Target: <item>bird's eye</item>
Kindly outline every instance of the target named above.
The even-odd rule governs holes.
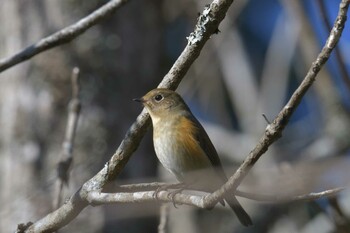
[[[160,94],[156,95],[154,98],[157,102],[161,101],[164,97]]]

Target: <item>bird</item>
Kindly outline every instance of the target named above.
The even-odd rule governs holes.
[[[171,173],[175,176],[178,181],[188,185],[201,191],[213,192],[219,188],[228,180],[226,176],[217,152],[214,146],[204,128],[192,113],[190,109],[183,99],[177,92],[163,88],[158,88],[150,91],[141,98],[133,99],[134,101],[141,102],[151,117],[153,128],[153,141],[155,152],[161,164]],[[235,213],[240,221],[245,227],[253,224],[250,217],[240,204],[233,194],[227,194],[223,197]],[[224,201],[220,199],[220,203],[224,205]]]

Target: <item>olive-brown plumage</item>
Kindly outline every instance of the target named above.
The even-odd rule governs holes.
[[[158,158],[164,167],[169,171],[174,174],[179,181],[187,184],[196,189],[210,192],[214,191],[222,185],[227,179],[216,151],[206,132],[198,120],[194,117],[189,108],[178,93],[167,89],[154,89],[141,98],[136,100],[143,103],[151,117],[153,126],[153,139],[155,151]],[[242,207],[234,195],[226,195],[225,199],[238,217],[241,223],[246,226],[253,224],[249,216]]]

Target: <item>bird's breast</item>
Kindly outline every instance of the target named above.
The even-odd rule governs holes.
[[[210,161],[201,147],[195,136],[197,128],[192,122],[184,117],[180,118],[177,118],[172,121],[169,120],[164,122],[160,121],[153,126],[153,138],[155,151],[158,158],[164,167],[176,176],[178,180],[183,181],[186,177],[188,173],[197,170],[211,167]]]

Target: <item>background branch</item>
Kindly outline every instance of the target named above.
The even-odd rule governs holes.
[[[118,9],[129,0],[112,0],[107,3],[86,17],[71,25],[49,36],[42,39],[19,52],[6,58],[0,59],[0,73],[5,70],[15,65],[27,60],[40,53],[55,47],[69,42],[86,31],[88,29],[98,23],[102,20],[110,16]]]
[[[59,207],[62,197],[62,193],[64,184],[68,185],[69,179],[69,173],[71,165],[73,161],[73,154],[74,142],[79,116],[81,109],[81,102],[79,99],[80,88],[79,79],[79,67],[73,68],[71,77],[72,83],[72,98],[69,103],[68,112],[68,116],[66,129],[64,141],[62,145],[62,149],[61,158],[57,166],[57,191],[54,205],[55,209]]]

